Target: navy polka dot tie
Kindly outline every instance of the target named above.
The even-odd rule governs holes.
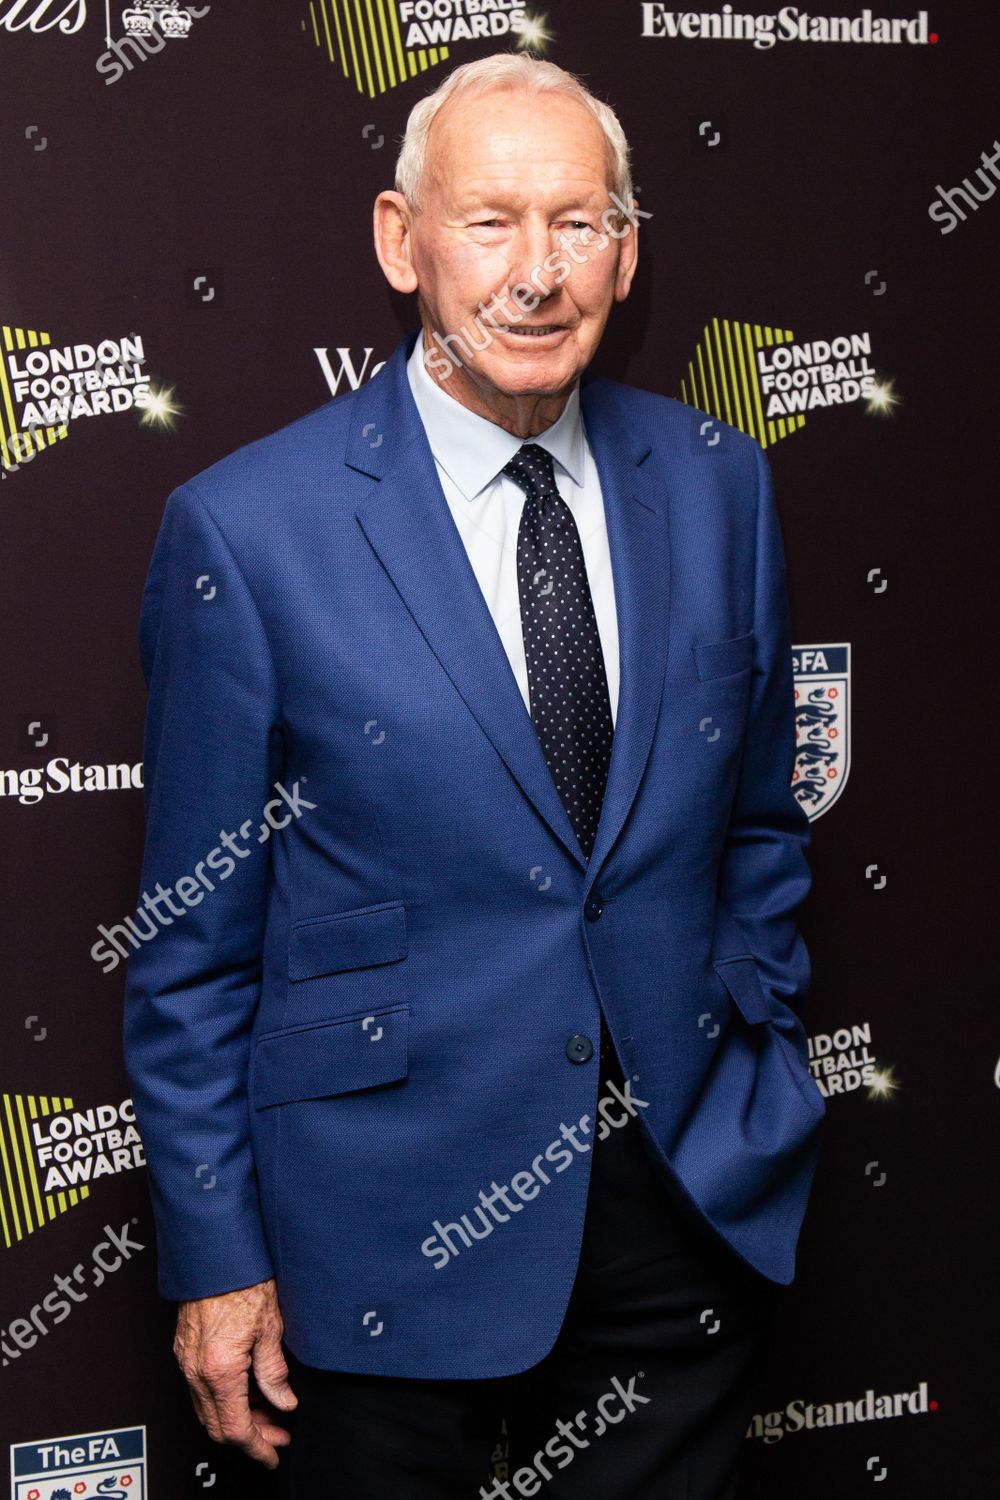
[[[527,665],[530,711],[549,768],[586,859],[591,856],[607,779],[613,733],[613,725],[605,667],[580,537],[573,515],[556,488],[552,455],[540,445],[526,442],[503,470],[526,492],[517,538],[517,572],[523,639]]]

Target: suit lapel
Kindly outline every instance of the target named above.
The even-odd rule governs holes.
[[[651,748],[664,685],[668,646],[669,600],[669,538],[667,493],[648,462],[652,445],[634,432],[634,411],[629,409],[628,394],[606,381],[584,379],[581,384],[581,410],[599,474],[607,524],[619,639],[620,685],[608,779],[589,869],[597,873],[610,853],[633,804]]]
[[[409,387],[405,366],[417,335],[406,336],[378,376],[356,391],[345,459],[348,465],[380,481],[355,511],[361,527],[432,651],[529,800],[580,867],[588,868],[544,758],[541,746],[442,490],[432,454]],[[650,499],[651,485],[637,467],[649,451],[649,444],[631,444],[605,382],[584,382],[581,397],[584,420],[600,477],[607,519],[620,642],[621,684],[607,788],[589,869],[596,872],[621,829],[633,801],[651,745],[663,683],[667,645],[668,579],[665,498]]]

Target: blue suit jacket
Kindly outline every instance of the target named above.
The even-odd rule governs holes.
[[[150,693],[145,743],[147,835],[141,890],[174,890],[163,920],[128,962],[124,1051],[149,1167],[163,1297],[196,1299],[276,1276],[288,1345],[314,1366],[416,1377],[494,1377],[536,1364],[555,1342],[577,1268],[596,1115],[598,1057],[572,1062],[567,1039],[598,1036],[601,1002],[633,1094],[668,1193],[766,1278],[788,1284],[818,1151],[824,1101],[809,1073],[800,1005],[810,966],[793,914],[809,888],[807,821],[790,788],[794,754],[793,685],[783,553],[768,467],[758,443],[727,427],[713,448],[698,435],[703,415],[671,399],[585,375],[581,408],[603,486],[620,634],[621,688],[607,789],[592,859],[585,863],[447,505],[405,375],[411,334],[372,381],[218,462],[169,496],[143,599],[140,652]]]

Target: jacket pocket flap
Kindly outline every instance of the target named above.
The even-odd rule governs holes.
[[[259,1039],[253,1053],[249,1089],[254,1108],[362,1090],[402,1079],[408,1073],[407,1044],[409,1006],[403,1006],[364,1015],[266,1035]]]
[[[294,924],[290,932],[288,954],[288,975],[294,981],[330,973],[398,961],[407,954],[407,939],[404,905],[401,900],[302,921]]]
[[[750,1024],[772,1020],[772,1011],[761,983],[756,963],[752,957],[742,957],[726,960],[718,960],[714,965],[716,972],[722,980],[744,1019]]]
[[[755,635],[752,631],[745,635],[721,641],[694,644],[694,652],[699,680],[707,680],[736,673],[752,664]]]

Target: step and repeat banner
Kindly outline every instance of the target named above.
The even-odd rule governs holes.
[[[785,1294],[747,1444],[747,1494],[777,1500],[898,1493],[915,1500],[992,1495],[997,1463],[993,1345],[997,1067],[994,978],[985,940],[996,910],[989,639],[996,482],[996,271],[1000,238],[1000,125],[996,84],[1000,15],[986,5],[682,10],[636,0],[264,0],[187,5],[150,0],[0,0],[0,578],[0,858],[3,1000],[0,1063],[0,1429],[10,1494],[20,1500],[275,1495],[277,1478],[204,1435],[171,1352],[175,1307],[159,1299],[145,1163],[120,1052],[124,962],[99,939],[134,908],[143,840],[142,683],[136,633],[145,572],[168,492],[217,458],[374,377],[416,315],[388,289],[371,250],[371,202],[388,185],[408,110],[457,63],[523,46],[578,73],[617,109],[633,146],[642,217],[640,268],[631,300],[614,310],[595,368],[699,408],[707,447],[719,422],[734,423],[764,444],[774,475],[789,567],[798,730],[797,793],[812,822],[813,891],[801,915],[815,974],[806,1016],[813,1072],[828,1104],[824,1145],[793,1286]],[[493,1457],[499,1495],[507,1478],[502,1439]]]

